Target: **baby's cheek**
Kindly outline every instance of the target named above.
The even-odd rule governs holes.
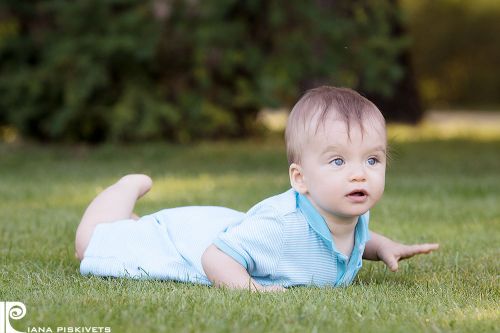
[[[375,188],[373,188],[373,193],[372,193],[375,200],[378,201],[382,196],[384,192],[385,188],[385,183],[382,178],[381,180],[376,183],[378,184],[375,184]]]

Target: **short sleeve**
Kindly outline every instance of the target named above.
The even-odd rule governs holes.
[[[227,230],[221,233],[214,241],[214,245],[241,264],[253,276],[264,276],[272,274],[278,263],[281,253],[284,240],[283,234],[284,228],[283,218],[278,213],[275,208],[268,206],[263,206],[250,213],[244,218],[240,224],[231,227]]]

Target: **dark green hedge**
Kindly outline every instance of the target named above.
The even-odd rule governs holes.
[[[408,14],[408,27],[413,40],[412,50],[415,68],[419,77],[419,83],[423,101],[431,108],[489,108],[498,109],[500,105],[500,78],[497,70],[500,65],[500,2],[496,0],[466,1],[446,0],[422,0],[418,1],[406,0],[403,7]]]
[[[382,0],[364,1],[250,1],[232,0],[192,1],[88,0],[83,1],[3,1],[0,5],[0,124],[16,127],[23,135],[43,140],[62,141],[127,141],[163,138],[174,141],[188,141],[193,139],[244,136],[254,131],[255,115],[261,107],[290,105],[305,88],[324,83],[355,87],[367,93],[389,96],[404,70],[395,61],[407,43],[405,39],[391,35],[391,21],[398,18],[398,13],[391,1]]]

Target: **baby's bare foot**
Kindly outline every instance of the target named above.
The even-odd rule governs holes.
[[[138,197],[140,198],[150,190],[152,186],[152,180],[149,176],[142,174],[130,174],[121,178],[118,182],[123,184],[132,185],[136,188],[138,189]]]

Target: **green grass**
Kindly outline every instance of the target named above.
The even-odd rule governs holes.
[[[372,211],[371,228],[399,241],[408,242],[432,241],[441,243],[441,250],[429,256],[422,256],[402,263],[398,273],[390,273],[380,262],[366,262],[354,285],[344,288],[295,288],[284,293],[264,294],[224,290],[182,283],[82,277],[78,272],[78,263],[73,256],[74,231],[84,208],[102,187],[110,184],[126,173],[141,172],[152,175],[155,185],[152,191],[137,207],[137,213],[143,214],[171,206],[201,204],[220,205],[245,210],[263,198],[288,189],[287,168],[282,141],[272,141],[177,146],[155,144],[139,146],[64,147],[58,146],[0,145],[0,301],[22,301],[28,310],[23,320],[11,321],[16,329],[25,331],[30,327],[89,326],[108,326],[115,332],[437,332],[445,331],[470,332],[495,332],[500,327],[499,252],[500,237],[500,141],[481,142],[467,141],[433,141],[394,143],[384,199]]]

